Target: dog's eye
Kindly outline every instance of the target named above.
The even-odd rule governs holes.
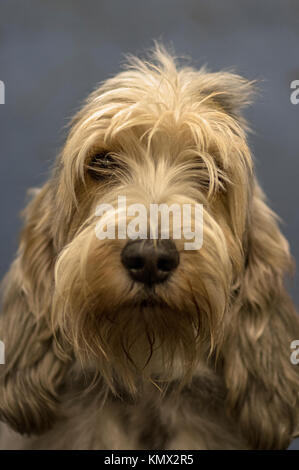
[[[115,159],[107,152],[101,152],[94,155],[91,159],[88,166],[88,172],[92,177],[94,179],[99,180],[109,175],[113,169],[117,166]]]

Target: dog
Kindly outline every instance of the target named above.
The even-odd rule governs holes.
[[[293,263],[287,242],[280,230],[277,217],[269,207],[255,175],[253,161],[247,140],[248,127],[242,111],[252,100],[255,84],[231,72],[210,72],[183,64],[160,44],[156,45],[148,60],[130,56],[124,70],[98,87],[71,121],[68,137],[49,179],[40,190],[35,190],[24,212],[24,222],[17,256],[3,282],[3,290],[0,337],[5,345],[5,364],[0,366],[0,387],[1,449],[284,449],[299,432],[298,400],[299,396],[299,370],[290,360],[292,340],[299,339],[298,315],[285,287],[285,277],[292,269]],[[120,237],[99,239],[94,232],[101,218],[96,214],[99,203],[115,206],[120,195],[131,204],[201,205],[203,209],[203,243],[199,250],[185,250],[183,238],[162,238],[160,227],[157,239]]]

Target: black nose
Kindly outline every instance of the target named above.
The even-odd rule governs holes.
[[[123,264],[128,271],[132,279],[138,282],[151,286],[158,283],[161,283],[167,280],[172,271],[179,265],[179,254],[173,241],[166,239],[168,240],[139,240],[129,241],[125,246],[121,254],[121,260]]]

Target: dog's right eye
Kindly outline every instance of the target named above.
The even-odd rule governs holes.
[[[96,180],[100,180],[107,176],[111,175],[111,171],[117,166],[115,159],[107,152],[101,152],[94,155],[91,159],[88,165],[88,172],[92,178]]]

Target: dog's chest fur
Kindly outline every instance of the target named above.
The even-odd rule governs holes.
[[[51,430],[39,436],[25,437],[16,434],[3,424],[0,428],[0,449],[113,449],[203,449],[246,448],[237,427],[227,416],[225,412],[225,389],[222,382],[218,376],[210,370],[206,369],[202,374],[194,377],[191,385],[183,389],[179,395],[172,394],[177,383],[172,383],[163,397],[156,387],[150,383],[144,387],[144,391],[138,400],[132,400],[122,392],[119,397],[115,397],[109,392],[103,401],[102,392],[95,387],[88,393],[84,390],[77,390],[75,394],[66,396],[62,409],[64,414]]]

